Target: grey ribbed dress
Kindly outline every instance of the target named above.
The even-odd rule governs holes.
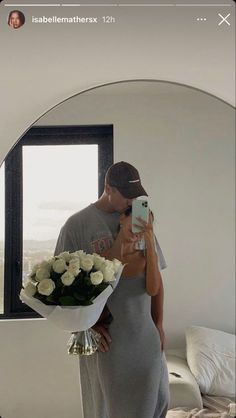
[[[113,317],[109,330],[112,340],[109,351],[104,353],[98,352],[90,356],[84,356],[80,358],[80,371],[84,414],[84,418],[165,418],[168,409],[169,395],[168,376],[165,357],[161,350],[159,333],[155,326],[151,316],[151,298],[145,291],[145,278],[142,276],[130,278],[121,278],[115,290],[108,300],[107,305]]]

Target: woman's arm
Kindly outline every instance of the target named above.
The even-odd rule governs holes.
[[[143,236],[145,240],[146,246],[146,291],[150,296],[154,296],[158,294],[160,288],[161,282],[161,275],[158,266],[158,258],[155,247],[154,236],[152,217],[152,215],[150,214],[148,223],[142,220],[142,218],[138,218],[138,220],[142,226],[142,230]]]
[[[163,328],[163,315],[164,295],[164,289],[162,279],[161,280],[160,288],[158,294],[152,297],[151,302],[151,314],[154,322],[159,331],[161,342],[162,351],[164,349],[165,335]]]
[[[154,243],[154,237],[153,232],[148,234],[148,233],[144,234],[146,246],[146,288],[147,292],[150,296],[154,296],[158,294],[160,288],[161,282],[161,275],[158,266],[158,259]]]
[[[162,326],[163,322],[163,315],[164,295],[164,290],[163,286],[162,279],[161,280],[159,291],[156,295],[152,297],[151,302],[151,312],[153,320],[156,326]]]

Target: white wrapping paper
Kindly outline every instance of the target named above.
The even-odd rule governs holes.
[[[95,324],[99,318],[102,312],[108,298],[112,293],[119,281],[124,266],[122,264],[115,276],[116,280],[109,283],[106,289],[95,298],[92,305],[84,306],[64,306],[46,305],[34,297],[30,297],[25,294],[24,289],[21,290],[20,299],[26,304],[41,315],[46,318],[60,328],[67,331],[74,332],[87,330]]]

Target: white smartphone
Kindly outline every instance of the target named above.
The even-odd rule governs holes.
[[[148,201],[145,199],[134,199],[132,202],[132,231],[133,233],[137,233],[141,231],[140,230],[139,228],[135,226],[135,224],[138,225],[139,223],[140,222],[136,219],[140,217],[141,218],[146,222],[148,222],[149,216],[149,212]]]

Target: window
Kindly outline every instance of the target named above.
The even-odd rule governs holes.
[[[5,235],[1,231],[0,240],[0,318],[36,317],[38,315],[20,301],[19,294],[24,279],[35,263],[49,257],[53,254],[57,238],[61,227],[69,216],[94,201],[102,194],[106,170],[113,163],[113,130],[111,125],[103,126],[47,127],[34,127],[25,135],[8,155],[0,172],[0,193],[3,198],[5,189]],[[4,203],[0,205],[0,222],[3,226]],[[3,286],[4,288],[4,302],[3,299]]]

